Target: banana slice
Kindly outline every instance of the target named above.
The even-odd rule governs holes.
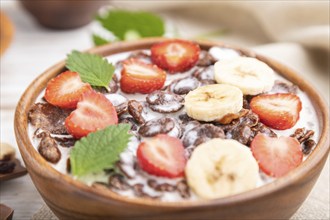
[[[259,170],[258,165],[249,148],[239,143],[238,141],[226,139],[220,139],[213,139],[200,145],[195,149],[187,163],[185,170],[185,172],[188,184],[199,197],[206,199],[213,199],[240,193],[254,188],[257,186],[257,182],[259,178]]]
[[[227,84],[235,86],[241,89],[244,95],[256,95],[261,93],[266,92],[271,90],[274,84],[275,79],[274,75],[274,71],[266,64],[262,62],[257,59],[248,57],[238,57],[228,60],[221,60],[215,63],[214,67],[215,73],[215,80],[219,83]]]
[[[243,95],[241,91],[236,87],[230,85],[220,84],[213,84],[200,87],[188,93],[185,98],[185,109],[189,117],[193,118],[200,121],[212,121],[222,119],[225,115],[230,114],[235,114],[239,112],[242,108],[243,102]]]

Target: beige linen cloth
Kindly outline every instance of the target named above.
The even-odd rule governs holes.
[[[222,41],[255,49],[257,52],[265,54],[286,64],[295,69],[319,89],[325,98],[329,101],[329,1],[191,1],[111,1],[113,6],[122,8],[154,11],[165,17],[169,25],[170,32],[177,33],[179,37],[192,38],[204,38]],[[329,163],[327,163],[322,175],[313,191],[300,210],[291,219],[329,219]],[[39,212],[34,215],[32,219],[56,219],[47,207],[43,207]]]

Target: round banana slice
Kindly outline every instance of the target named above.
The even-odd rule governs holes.
[[[206,122],[211,121],[218,120],[222,118],[228,114],[235,114],[239,112],[242,108],[243,102],[243,95],[241,91],[236,87],[230,85],[222,84],[214,84],[200,87],[188,93],[185,97],[185,109],[188,116],[197,120]]]
[[[221,60],[215,63],[214,67],[215,75],[215,80],[219,83],[227,84],[235,86],[241,89],[244,95],[256,95],[261,93],[266,92],[271,90],[274,84],[275,79],[274,76],[274,72],[266,63],[262,62],[257,59],[248,57],[238,57],[228,60]]]
[[[195,149],[187,163],[185,170],[185,172],[188,184],[199,197],[206,199],[213,199],[227,196],[243,192],[254,188],[257,186],[257,182],[259,178],[259,170],[258,165],[249,148],[239,143],[238,141],[226,139],[213,139],[200,145]]]

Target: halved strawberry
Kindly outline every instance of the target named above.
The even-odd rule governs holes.
[[[151,47],[151,56],[152,62],[161,68],[169,71],[170,73],[181,72],[188,70],[196,64],[199,58],[200,50],[199,45],[193,42],[184,40],[180,40],[174,39],[176,40],[169,40],[165,41],[155,44]]]
[[[127,93],[150,93],[154,91],[162,88],[165,82],[166,78],[166,72],[154,65],[145,63],[137,59],[132,58],[123,62],[123,68],[121,74],[120,84],[121,90]]]
[[[80,100],[77,105],[77,109],[75,110],[66,118],[65,123],[68,132],[76,138],[80,138],[87,135],[92,132],[103,129],[108,126],[118,123],[118,119],[116,111],[112,104],[103,94],[95,92],[94,90],[88,92],[83,94]]]
[[[184,148],[182,142],[177,138],[172,137],[165,134],[160,134],[152,138],[146,140],[140,144],[137,150],[137,158],[139,165],[142,169],[148,173],[153,175],[172,178],[179,177],[183,176],[186,160]]]
[[[87,92],[92,90],[91,86],[87,83],[83,83],[78,73],[69,71],[65,71],[56,77],[50,80],[47,85],[44,98],[51,104],[63,108],[76,108],[77,104],[83,93]]]
[[[277,138],[269,137],[263,134],[259,134],[252,140],[251,147],[252,153],[255,158],[258,162],[260,169],[265,173],[273,177],[279,177],[283,176],[295,168],[301,163],[303,159],[303,155],[300,143],[295,138],[289,137],[281,137]]]
[[[299,118],[299,114],[302,108],[302,104],[299,97],[295,95],[290,93],[284,94],[266,94],[257,96],[252,99],[250,103],[251,110],[259,116],[261,122],[270,127],[275,129],[282,130],[289,129],[295,125]]]

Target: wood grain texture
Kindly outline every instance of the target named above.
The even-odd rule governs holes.
[[[317,112],[321,132],[321,136],[317,146],[308,158],[299,167],[289,174],[269,184],[244,193],[216,200],[205,201],[169,203],[149,200],[125,198],[101,187],[89,187],[53,169],[39,154],[33,147],[27,133],[27,113],[39,94],[44,88],[48,81],[64,69],[63,61],[50,68],[33,82],[24,93],[17,107],[15,117],[15,133],[19,148],[28,170],[34,183],[47,204],[60,219],[102,219],[106,218],[123,219],[153,219],[157,218],[168,219],[288,219],[300,206],[311,190],[321,171],[329,152],[329,128],[328,107],[317,92],[303,79],[290,69],[275,61],[266,57],[258,55],[248,50],[233,47],[245,54],[262,60],[286,78],[296,84],[309,95]],[[163,40],[160,38],[152,38],[133,42],[117,43],[94,48],[88,51],[106,56],[120,52],[149,48],[153,43]],[[228,46],[219,43],[199,41],[201,48],[206,50],[215,45]]]

